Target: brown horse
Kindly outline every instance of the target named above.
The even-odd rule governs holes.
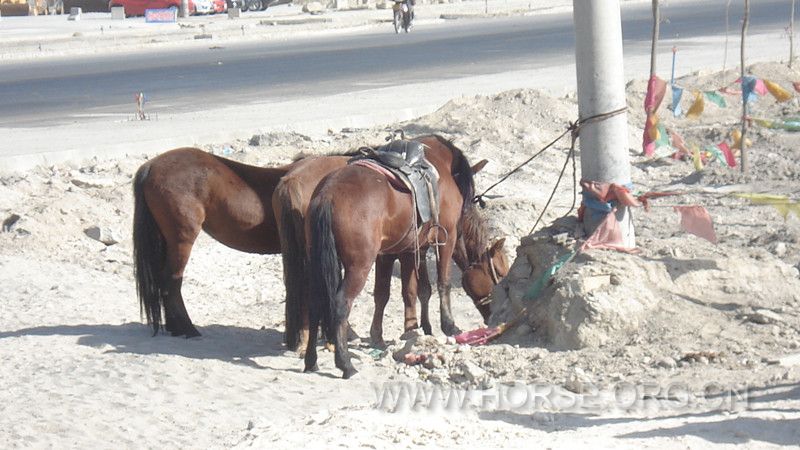
[[[464,154],[450,142],[438,136],[433,136],[433,141],[426,142],[425,156],[439,173],[438,184],[440,199],[438,223],[429,222],[421,225],[418,236],[414,233],[417,216],[410,197],[392,187],[383,176],[364,166],[349,165],[328,175],[321,181],[312,198],[305,221],[305,233],[310,243],[308,252],[310,287],[309,306],[310,332],[305,359],[305,371],[317,371],[316,336],[320,322],[327,336],[334,338],[336,365],[347,379],[356,373],[347,351],[348,316],[354,299],[363,288],[373,263],[380,254],[400,255],[403,282],[408,283],[418,279],[414,247],[419,241],[423,255],[428,248],[430,236],[438,243],[437,274],[437,288],[440,298],[441,330],[449,336],[459,332],[453,320],[450,308],[450,264],[456,245],[459,221],[476,217],[464,213],[473,208],[474,184],[472,170]],[[475,241],[464,238],[465,246]]]
[[[202,229],[216,240],[231,248],[250,253],[275,254],[281,252],[278,228],[271,206],[272,194],[281,178],[292,166],[269,168],[254,167],[219,157],[196,148],[180,148],[163,153],[142,165],[135,174],[134,185],[135,208],[133,225],[134,265],[140,308],[145,311],[148,323],[153,325],[154,333],[160,328],[163,308],[166,330],[174,336],[194,337],[200,335],[188,316],[181,292],[183,274],[193,245]]]
[[[305,261],[306,242],[304,230],[304,221],[311,197],[319,181],[330,173],[345,166],[350,156],[309,157],[296,163],[280,181],[273,196],[274,213],[280,227],[286,297],[286,324],[285,341],[289,349],[299,349],[301,355],[305,353],[309,332],[307,298],[308,277]],[[498,281],[508,273],[508,262],[502,250],[503,239],[489,247],[485,228],[481,220],[472,221],[475,228],[470,234],[476,240],[470,248],[483,248],[483,253],[466,253],[463,243],[456,247],[454,259],[463,273],[462,285],[487,322],[490,313],[488,305],[485,301]],[[431,293],[424,257],[419,268],[419,281],[403,275],[403,297],[405,305],[405,331],[417,328],[416,301],[418,295],[422,308],[422,328],[427,335],[432,333],[428,311],[428,303]],[[370,332],[371,339],[374,345],[380,347],[385,345],[382,336],[382,324],[383,312],[389,298],[389,290],[394,261],[398,259],[398,255],[380,255],[376,260],[375,293],[375,312]],[[414,139],[428,145],[440,145],[441,136],[426,136]],[[481,170],[488,161],[483,160],[471,168],[473,174]],[[401,272],[412,266],[414,261],[401,261]]]

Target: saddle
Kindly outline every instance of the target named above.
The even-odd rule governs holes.
[[[425,145],[419,142],[405,139],[397,139],[377,148],[362,148],[363,154],[350,159],[349,164],[365,160],[378,164],[396,177],[406,188],[411,194],[419,216],[419,222],[424,223],[433,220],[438,224],[439,208],[438,170],[425,158],[424,150]]]

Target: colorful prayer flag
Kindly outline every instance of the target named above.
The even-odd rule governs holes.
[[[680,103],[683,93],[684,89],[676,86],[672,84],[672,109],[674,117],[679,117],[682,113],[682,109]]]
[[[727,164],[730,168],[736,167],[736,162],[735,158],[731,149],[726,142],[723,141],[717,145],[717,146],[724,156]]]
[[[692,153],[693,163],[696,171],[701,171],[703,168],[703,164],[701,158],[699,149],[697,146],[693,146]]]
[[[757,100],[757,93],[755,92],[756,88],[757,81],[756,77],[748,76],[743,78],[742,85],[742,98],[745,103]]]
[[[765,96],[768,92],[767,88],[764,82],[764,80],[760,79],[756,79],[754,90],[759,96]]]
[[[666,86],[666,82],[655,75],[652,75],[649,81],[644,103],[645,112],[655,112],[659,107],[665,94]]]
[[[726,103],[724,97],[716,91],[704,91],[704,94],[707,99],[718,106],[722,108],[726,107]]]
[[[690,206],[675,206],[673,209],[681,214],[681,225],[682,229],[689,233],[707,240],[715,244],[717,243],[717,239],[711,218],[707,210],[703,206],[695,205]]]
[[[768,194],[746,193],[737,193],[736,196],[740,198],[749,199],[753,204],[769,205],[774,207],[782,215],[784,219],[788,219],[788,215],[791,211],[798,217],[800,217],[800,203],[792,201],[786,196]]]
[[[733,143],[730,148],[735,149],[741,149],[741,145],[742,135],[740,130],[737,128],[732,130],[731,134],[732,140],[733,138]],[[749,147],[753,144],[750,139],[745,139],[745,145]]]
[[[767,90],[778,102],[783,102],[787,101],[791,98],[791,94],[776,83],[768,80],[763,80]]]
[[[694,93],[694,101],[686,115],[687,118],[696,119],[701,115],[704,110],[704,104],[703,95],[699,91]]]

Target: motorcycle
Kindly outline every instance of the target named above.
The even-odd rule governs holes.
[[[402,28],[407,34],[409,32],[412,26],[413,16],[413,11],[412,7],[415,2],[412,0],[394,0],[393,8],[393,23],[395,31],[398,34]]]

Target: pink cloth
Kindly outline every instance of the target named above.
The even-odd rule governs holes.
[[[679,159],[692,154],[686,146],[684,139],[675,131],[670,131],[672,146],[678,150],[672,155],[673,159]]]
[[[695,205],[691,206],[675,206],[673,209],[681,214],[681,225],[682,229],[689,233],[707,240],[715,244],[717,243],[717,239],[711,218],[708,212],[703,206]]]
[[[351,164],[361,166],[368,168],[385,176],[394,188],[402,192],[409,192],[408,188],[402,181],[398,179],[396,175],[384,167],[377,163],[368,159],[359,159]]]
[[[646,95],[644,101],[644,108],[647,115],[646,123],[644,128],[643,137],[643,151],[646,156],[652,156],[655,152],[655,143],[657,132],[657,126],[658,122],[657,111],[662,101],[666,91],[666,82],[655,75],[652,75],[649,81]]]
[[[754,90],[758,95],[763,96],[767,94],[768,90],[765,84],[762,79],[757,79],[755,85]]]
[[[646,95],[644,101],[645,112],[655,112],[659,107],[665,95],[666,89],[666,82],[655,75],[652,75],[649,81]]]
[[[500,327],[488,328],[483,327],[475,330],[464,332],[455,336],[455,340],[458,344],[477,345],[484,345],[491,339],[500,334]]]
[[[722,152],[725,157],[727,163],[729,167],[736,167],[736,161],[732,151],[726,142],[724,141],[717,145],[717,146]]]
[[[584,251],[591,249],[607,249],[619,251],[627,253],[638,253],[638,249],[627,247],[623,243],[621,230],[619,224],[615,216],[617,210],[615,207],[597,227],[593,233],[584,243],[579,250]]]

